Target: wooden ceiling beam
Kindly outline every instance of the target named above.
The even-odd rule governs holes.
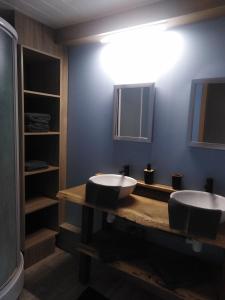
[[[118,14],[87,22],[66,27],[56,30],[56,42],[63,44],[72,44],[95,41],[100,39],[99,38],[103,35],[117,30],[149,23],[154,23],[164,21],[168,22],[168,27],[173,27],[218,17],[225,16],[225,0],[166,0],[147,5]]]

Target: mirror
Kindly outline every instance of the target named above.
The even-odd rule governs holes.
[[[221,149],[225,149],[225,78],[215,78],[211,79],[200,79],[192,81],[191,94],[190,119],[190,132],[191,146],[195,146],[208,148]]]
[[[154,83],[149,84],[140,84],[118,85],[114,85],[114,130],[113,135],[115,140],[122,140],[144,142],[152,142],[153,111],[154,107],[155,89]]]

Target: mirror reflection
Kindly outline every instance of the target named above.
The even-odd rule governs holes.
[[[152,84],[138,85],[116,85],[114,88],[115,105],[114,118],[114,139],[123,140],[128,140],[144,142],[151,142],[152,136],[153,109],[154,103],[154,98],[155,90],[153,82]]]
[[[219,78],[215,79],[201,79],[192,81],[191,106],[191,144],[197,146],[201,146],[211,148],[225,148],[225,78]]]

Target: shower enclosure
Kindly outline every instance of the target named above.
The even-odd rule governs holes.
[[[18,159],[18,127],[17,104],[17,84],[16,53],[17,35],[14,29],[4,20],[0,18],[0,300],[11,300],[17,299],[21,291],[23,284],[23,258],[20,252],[19,237],[19,192]]]

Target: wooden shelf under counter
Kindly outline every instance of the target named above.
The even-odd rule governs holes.
[[[201,282],[201,278],[198,279],[200,283],[196,284],[196,283],[191,285],[186,288],[181,287],[177,288],[169,288],[164,281],[162,277],[154,271],[154,267],[151,267],[151,263],[145,253],[141,258],[137,255],[136,259],[135,257],[124,259],[116,259],[111,262],[104,262],[109,266],[115,269],[125,273],[139,280],[142,280],[158,292],[158,294],[167,299],[200,300],[216,300],[218,295],[216,288],[216,282]],[[116,234],[117,240],[115,249],[110,249],[115,256],[119,246],[118,237],[121,233],[121,238],[123,241],[123,235],[128,236],[124,233],[116,232],[99,231],[93,235],[91,243],[87,244],[79,243],[77,248],[79,252],[101,261],[102,258],[100,253],[104,250],[101,250],[102,246],[103,245],[110,243],[110,248],[111,246],[110,239],[113,239],[113,234]],[[153,245],[147,242],[142,242],[141,246],[136,244],[133,245],[138,253],[138,247],[140,247],[144,250],[149,249],[149,253]],[[163,250],[158,245],[155,251],[158,253]],[[170,260],[168,258],[168,263]],[[97,238],[100,237],[100,240]]]

